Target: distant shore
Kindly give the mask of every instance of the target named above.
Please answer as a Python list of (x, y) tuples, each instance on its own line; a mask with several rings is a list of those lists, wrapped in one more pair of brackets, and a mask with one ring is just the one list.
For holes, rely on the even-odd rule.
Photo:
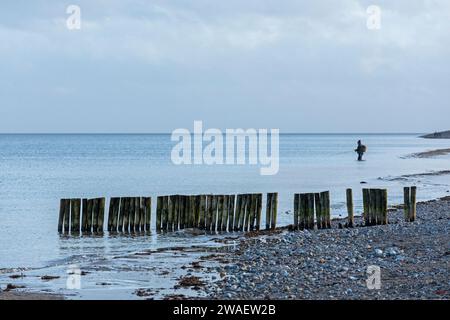
[[(333, 229), (289, 232), (280, 232), (257, 237), (248, 237), (240, 242), (239, 249), (231, 253), (224, 253), (222, 260), (229, 262), (220, 266), (216, 271), (222, 274), (223, 280), (205, 288), (210, 298), (215, 299), (450, 299), (450, 222), (450, 197), (417, 204), (417, 222), (404, 222), (402, 208), (389, 212), (389, 225), (340, 229), (339, 224), (345, 224), (345, 219), (332, 221)], [(366, 285), (366, 270), (368, 265), (375, 265), (381, 267), (381, 290), (369, 290)], [(362, 224), (361, 218), (357, 218), (357, 223)]]
[(436, 132), (429, 134), (428, 134), (421, 136), (421, 138), (432, 139), (450, 139), (450, 130), (447, 131), (437, 132)]

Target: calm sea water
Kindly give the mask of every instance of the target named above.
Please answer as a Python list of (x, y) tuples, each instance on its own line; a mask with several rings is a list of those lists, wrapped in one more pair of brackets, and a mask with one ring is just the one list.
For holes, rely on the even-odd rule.
[[(278, 174), (273, 176), (260, 176), (258, 166), (231, 166), (219, 165), (175, 166), (170, 159), (170, 152), (173, 145), (169, 135), (0, 135), (0, 268), (22, 267), (37, 268), (91, 256), (106, 257), (150, 248), (197, 243), (206, 243), (211, 236), (186, 238), (168, 235), (152, 235), (145, 237), (109, 237), (107, 233), (101, 238), (61, 238), (57, 232), (57, 222), (60, 198), (71, 197), (152, 196), (172, 194), (279, 192), (279, 225), (286, 225), (292, 222), (293, 193), (331, 190), (333, 215), (345, 215), (345, 188), (354, 187), (355, 202), (359, 213), (361, 205), (361, 181), (366, 181), (368, 186), (389, 188), (389, 204), (402, 203), (402, 186), (414, 183), (419, 186), (418, 200), (430, 199), (448, 194), (450, 182), (448, 177), (425, 177), (407, 180), (384, 179), (408, 174), (450, 169), (450, 158), (445, 156), (431, 159), (402, 158), (406, 155), (430, 149), (450, 147), (450, 141), (417, 139), (417, 134), (385, 135), (346, 134), (338, 135), (280, 135), (280, 169)], [(364, 162), (357, 162), (354, 150), (357, 139), (362, 139), (369, 149)]]

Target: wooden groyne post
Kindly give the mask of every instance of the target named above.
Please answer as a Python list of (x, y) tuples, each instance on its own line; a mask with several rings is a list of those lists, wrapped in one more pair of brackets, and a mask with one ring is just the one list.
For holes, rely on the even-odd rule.
[(363, 202), (364, 212), (363, 214), (366, 227), (367, 226), (388, 224), (388, 220), (387, 209), (388, 209), (387, 198), (388, 198), (386, 189), (363, 189)]
[(58, 224), (58, 232), (60, 233), (67, 232), (69, 231), (70, 213), (70, 199), (61, 199), (60, 202), (60, 208)]
[[(106, 199), (103, 197), (91, 199), (84, 198), (60, 199), (60, 212), (58, 222), (58, 232), (75, 234), (82, 233), (102, 233), (104, 229)], [(111, 197), (109, 204), (107, 227), (108, 232), (141, 232), (146, 230), (150, 231), (151, 207), (151, 197)]]
[(404, 213), (405, 221), (410, 222), (412, 222), (416, 220), (416, 202), (417, 187), (415, 186), (411, 186), (413, 187), (404, 187)]
[(236, 195), (183, 195), (163, 196), (157, 197), (156, 220), (156, 229), (158, 232), (163, 231), (173, 231), (186, 228), (196, 228), (207, 231), (230, 232), (240, 230), (259, 230), (260, 224), (262, 205), (262, 194), (240, 194)]
[(274, 192), (276, 193), (267, 193), (266, 200), (266, 229), (274, 230), (276, 227), (277, 218), (278, 200), (278, 193)]
[(315, 221), (318, 229), (324, 229), (332, 227), (331, 226), (330, 191), (324, 191), (326, 192), (314, 193), (308, 193), (294, 194), (294, 217), (293, 230), (314, 229)]
[(348, 227), (354, 227), (354, 210), (353, 197), (352, 188), (351, 190), (350, 188), (346, 190), (346, 201), (347, 205), (348, 221)]

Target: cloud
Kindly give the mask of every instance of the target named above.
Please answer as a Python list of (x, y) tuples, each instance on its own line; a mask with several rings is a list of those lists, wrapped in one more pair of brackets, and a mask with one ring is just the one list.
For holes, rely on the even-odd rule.
[[(40, 104), (51, 110), (59, 109), (63, 98), (71, 98), (66, 108), (77, 107), (81, 116), (94, 109), (101, 113), (111, 109), (120, 111), (123, 103), (130, 103), (131, 110), (150, 114), (158, 119), (156, 131), (165, 131), (172, 127), (170, 116), (177, 112), (180, 119), (189, 119), (199, 115), (216, 122), (218, 127), (238, 121), (229, 115), (237, 112), (246, 114), (241, 121), (255, 121), (252, 117), (256, 110), (264, 109), (266, 114), (258, 118), (264, 125), (284, 114), (289, 116), (278, 121), (276, 125), (291, 131), (307, 131), (313, 121), (301, 122), (305, 129), (298, 129), (293, 118), (308, 114), (311, 119), (319, 119), (324, 112), (307, 109), (334, 110), (337, 102), (345, 109), (357, 108), (367, 95), (376, 97), (367, 107), (383, 105), (386, 110), (406, 101), (420, 107), (431, 95), (436, 109), (442, 109), (450, 95), (442, 88), (448, 81), (450, 41), (450, 2), (443, 0), (416, 0), (405, 2), (377, 1), (382, 11), (380, 31), (366, 29), (367, 7), (373, 2), (352, 0), (340, 1), (255, 0), (241, 1), (181, 0), (163, 1), (123, 0), (77, 1), (82, 11), (82, 30), (69, 32), (66, 27), (66, 3), (41, 0), (32, 2), (24, 1), (6, 3), (0, 14), (0, 66), (3, 71), (0, 81), (0, 92), (7, 103), (1, 125), (14, 130), (15, 109), (26, 110)], [(346, 130), (353, 119), (343, 119), (341, 123), (326, 122), (321, 130)], [(426, 114), (429, 124), (442, 120)], [(156, 106), (161, 107), (156, 115), (151, 110)], [(410, 93), (415, 92), (419, 98), (411, 99)], [(140, 131), (149, 131), (142, 123)], [(403, 117), (400, 111), (392, 117)], [(52, 122), (42, 126), (52, 128)], [(94, 107), (84, 105), (97, 102)], [(117, 126), (121, 122), (110, 119)]]

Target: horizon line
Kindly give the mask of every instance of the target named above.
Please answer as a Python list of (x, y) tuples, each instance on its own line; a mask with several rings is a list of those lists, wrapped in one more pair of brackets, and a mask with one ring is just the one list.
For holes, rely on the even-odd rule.
[[(0, 135), (168, 135), (173, 134), (170, 132), (0, 132)], [(422, 135), (431, 133), (429, 132), (280, 132), (280, 135), (354, 135), (358, 134), (363, 135), (375, 135), (379, 134), (392, 135), (413, 134)]]

